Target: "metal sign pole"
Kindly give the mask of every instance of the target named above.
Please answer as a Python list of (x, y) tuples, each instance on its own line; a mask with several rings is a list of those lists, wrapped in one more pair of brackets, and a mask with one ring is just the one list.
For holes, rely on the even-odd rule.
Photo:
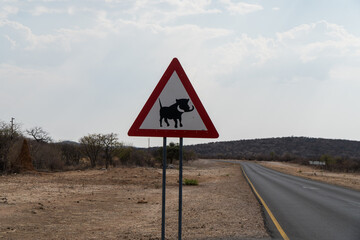
[(165, 206), (166, 200), (165, 196), (166, 190), (166, 170), (167, 166), (166, 155), (167, 150), (166, 147), (167, 146), (166, 141), (166, 137), (164, 137), (163, 140), (163, 170), (162, 189), (162, 222), (161, 239), (164, 240), (165, 240)]
[[(162, 194), (162, 228), (161, 239), (165, 240), (165, 202), (166, 180), (166, 156), (167, 152), (166, 145), (166, 137), (176, 138), (180, 138), (179, 155), (179, 228), (178, 237), (181, 240), (182, 214), (182, 191), (183, 157), (183, 138), (218, 138), (219, 135), (195, 91), (177, 57), (173, 59), (161, 78), (136, 119), (128, 131), (128, 136), (163, 137), (163, 171)], [(171, 127), (168, 122), (169, 118), (175, 120), (175, 125)], [(183, 127), (182, 123), (182, 113), (188, 121)], [(166, 106), (162, 106), (161, 100), (166, 100)], [(161, 126), (164, 120), (167, 126)], [(176, 128), (179, 122), (181, 129)], [(158, 118), (160, 121), (160, 129), (159, 124)]]
[(183, 139), (181, 136), (180, 140), (179, 153), (179, 209), (178, 228), (178, 239), (181, 240), (182, 230), (182, 189), (183, 165)]

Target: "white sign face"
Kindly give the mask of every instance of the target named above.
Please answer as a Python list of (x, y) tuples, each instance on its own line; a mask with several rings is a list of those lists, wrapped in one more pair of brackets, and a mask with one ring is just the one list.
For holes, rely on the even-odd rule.
[(178, 59), (174, 58), (171, 62), (142, 109), (127, 133), (130, 136), (167, 137), (194, 138), (218, 138), (219, 135), (217, 131), (200, 100), (190, 82)]
[(206, 131), (207, 129), (198, 112), (192, 103), (190, 98), (177, 73), (174, 71), (158, 98), (141, 125), (140, 129), (186, 130), (191, 130)]

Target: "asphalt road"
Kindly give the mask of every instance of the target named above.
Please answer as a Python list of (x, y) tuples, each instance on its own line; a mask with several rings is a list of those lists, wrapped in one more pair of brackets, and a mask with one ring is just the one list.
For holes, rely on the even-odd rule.
[[(261, 197), (265, 202), (290, 240), (360, 240), (360, 192), (347, 189), (336, 186), (305, 179), (278, 172), (250, 162), (242, 162), (241, 164), (246, 174), (254, 186)], [(277, 232), (273, 238), (283, 239)]]

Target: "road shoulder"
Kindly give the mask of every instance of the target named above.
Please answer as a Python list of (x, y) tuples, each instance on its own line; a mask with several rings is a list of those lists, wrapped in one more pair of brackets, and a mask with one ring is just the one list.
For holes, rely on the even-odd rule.
[(297, 176), (309, 179), (327, 183), (344, 187), (360, 191), (360, 173), (353, 173), (333, 172), (327, 171), (318, 167), (312, 166), (307, 166), (293, 163), (277, 162), (257, 161), (257, 163), (265, 167), (281, 172), (295, 176)]

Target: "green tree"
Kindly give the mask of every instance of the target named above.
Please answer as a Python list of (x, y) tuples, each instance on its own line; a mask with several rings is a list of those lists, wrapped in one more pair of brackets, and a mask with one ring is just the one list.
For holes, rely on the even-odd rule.
[(121, 164), (126, 165), (130, 164), (131, 154), (133, 150), (133, 148), (131, 147), (118, 147), (115, 152), (115, 156), (120, 160)]
[(331, 170), (334, 166), (336, 163), (336, 159), (329, 155), (325, 154), (324, 154), (320, 157), (320, 161), (323, 162), (325, 162), (325, 166), (326, 168), (327, 169)]
[[(167, 164), (173, 164), (174, 160), (178, 160), (179, 158), (179, 144), (176, 144), (172, 142), (170, 142), (168, 146), (166, 148), (167, 152), (166, 157), (167, 155)], [(162, 162), (163, 147), (159, 147), (155, 154), (156, 155), (155, 158)]]
[(171, 141), (168, 147), (167, 145), (167, 159), (170, 164), (173, 164), (174, 159), (175, 160), (179, 160), (179, 144), (176, 144), (172, 142)]

